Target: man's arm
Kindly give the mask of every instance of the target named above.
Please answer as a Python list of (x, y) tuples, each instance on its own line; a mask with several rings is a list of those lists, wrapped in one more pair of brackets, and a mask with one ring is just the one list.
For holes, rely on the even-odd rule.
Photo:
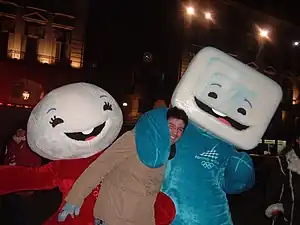
[(9, 152), (8, 147), (6, 144), (4, 155), (4, 157), (3, 161), (4, 165), (9, 165), (9, 154), (8, 156)]
[(135, 153), (135, 148), (134, 131), (129, 131), (124, 134), (112, 145), (86, 169), (83, 173), (77, 180), (74, 184), (71, 190), (65, 199), (67, 203), (72, 205), (81, 206), (84, 200), (90, 193), (104, 178), (106, 174), (107, 174), (123, 161), (131, 155)]
[(276, 157), (270, 157), (266, 159), (265, 165), (269, 172), (268, 174), (268, 178), (266, 180), (266, 206), (265, 215), (270, 218), (277, 215), (279, 212), (284, 213), (284, 207), (282, 199), (286, 188), (289, 188), (290, 184), (288, 167), (285, 156), (278, 156)]

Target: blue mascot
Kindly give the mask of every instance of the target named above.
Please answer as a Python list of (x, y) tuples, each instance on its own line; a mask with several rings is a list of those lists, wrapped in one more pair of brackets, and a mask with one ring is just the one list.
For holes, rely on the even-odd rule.
[[(238, 152), (235, 148), (250, 150), (258, 144), (273, 116), (282, 98), (282, 91), (279, 85), (270, 79), (224, 53), (216, 49), (208, 47), (198, 53), (175, 89), (172, 99), (172, 105), (185, 110), (189, 117), (190, 121), (182, 137), (176, 144), (176, 154), (173, 159), (167, 160), (170, 153), (169, 142), (167, 138), (158, 140), (157, 134), (149, 132), (147, 138), (143, 135), (136, 135), (137, 152), (141, 160), (146, 166), (156, 168), (166, 164), (165, 179), (161, 191), (170, 197), (175, 204), (176, 212), (172, 225), (233, 225), (231, 218), (226, 194), (235, 194), (240, 193), (251, 188), (255, 182), (254, 169), (251, 159), (246, 152)], [(145, 133), (154, 117), (165, 119), (167, 108), (159, 108), (149, 112), (137, 123), (136, 130), (137, 134)], [(167, 130), (163, 131), (163, 136), (168, 137)]]

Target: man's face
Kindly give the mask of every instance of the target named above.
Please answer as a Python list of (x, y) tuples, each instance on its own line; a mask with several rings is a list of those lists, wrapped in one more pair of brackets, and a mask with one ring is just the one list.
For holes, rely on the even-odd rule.
[(16, 132), (16, 136), (19, 137), (24, 137), (25, 135), (25, 130), (21, 129), (20, 129)]
[(171, 145), (172, 144), (173, 144), (177, 141), (178, 141), (181, 136), (182, 136), (184, 129), (185, 125), (184, 121), (180, 119), (174, 118), (172, 118), (172, 117), (168, 119), (168, 124), (170, 132)]

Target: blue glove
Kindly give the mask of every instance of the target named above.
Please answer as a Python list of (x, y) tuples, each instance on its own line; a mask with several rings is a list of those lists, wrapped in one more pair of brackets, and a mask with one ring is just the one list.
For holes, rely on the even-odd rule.
[(68, 203), (66, 203), (62, 209), (63, 210), (59, 213), (58, 218), (58, 222), (64, 222), (68, 215), (69, 215), (73, 218), (75, 217), (73, 216), (78, 216), (80, 212), (80, 207), (75, 205), (72, 205)]

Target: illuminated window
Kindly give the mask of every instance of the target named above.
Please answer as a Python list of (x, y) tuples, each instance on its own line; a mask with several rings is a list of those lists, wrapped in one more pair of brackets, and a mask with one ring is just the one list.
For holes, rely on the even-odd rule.
[(80, 62), (76, 62), (72, 61), (71, 66), (71, 67), (76, 68), (81, 68), (81, 63)]
[(24, 91), (22, 94), (22, 96), (25, 101), (29, 99), (30, 97), (30, 93), (28, 91)]

